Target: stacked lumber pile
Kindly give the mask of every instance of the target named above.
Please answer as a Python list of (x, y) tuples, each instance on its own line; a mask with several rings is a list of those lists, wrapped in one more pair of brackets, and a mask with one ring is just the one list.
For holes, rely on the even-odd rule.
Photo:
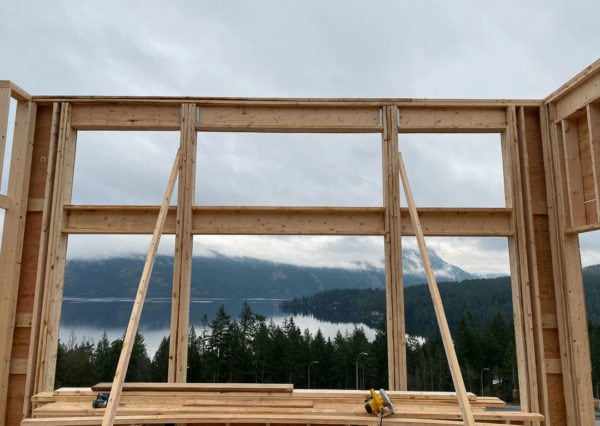
[[(115, 424), (218, 424), (278, 424), (379, 425), (379, 417), (365, 413), (364, 400), (368, 395), (368, 391), (316, 390), (294, 390), (292, 385), (268, 384), (184, 384), (133, 383), (124, 385), (118, 409)], [(88, 388), (62, 388), (52, 392), (43, 392), (33, 397), (33, 418), (23, 420), (22, 425), (73, 426), (100, 425), (105, 410), (91, 408), (97, 393), (110, 391), (111, 384), (107, 383)], [(383, 419), (383, 425), (422, 425), (455, 426), (462, 425), (460, 410), (455, 393), (443, 392), (388, 392), (397, 411)], [(478, 397), (468, 393), (469, 402), (477, 425), (495, 425), (499, 424), (532, 425), (543, 421), (543, 416), (538, 414), (501, 410), (506, 404), (496, 397)]]

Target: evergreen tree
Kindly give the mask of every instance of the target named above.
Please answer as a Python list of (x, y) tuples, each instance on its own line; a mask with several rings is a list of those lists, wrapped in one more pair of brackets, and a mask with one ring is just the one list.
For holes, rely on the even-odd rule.
[(94, 354), (94, 363), (97, 374), (98, 382), (111, 382), (114, 377), (117, 363), (117, 359), (113, 356), (110, 343), (108, 339), (106, 331), (104, 331), (96, 347)]
[(270, 371), (272, 364), (272, 360), (270, 356), (270, 351), (271, 341), (269, 328), (263, 320), (259, 325), (251, 345), (254, 356), (254, 381), (264, 383), (269, 381), (268, 377), (270, 377)]
[(366, 383), (367, 387), (382, 388), (388, 388), (389, 383), (388, 376), (388, 363), (387, 340), (387, 334), (385, 330), (378, 330), (374, 340), (371, 344), (367, 352), (369, 353), (371, 374), (370, 375), (373, 381)]
[(88, 341), (77, 344), (74, 334), (72, 334), (66, 346), (59, 342), (56, 376), (55, 374), (55, 384), (57, 387), (68, 386), (91, 386), (97, 382), (97, 378), (93, 360), (94, 350), (94, 344)]
[(165, 336), (161, 341), (157, 350), (152, 360), (151, 365), (151, 382), (167, 382), (168, 378), (169, 350), (170, 343), (169, 338)]
[(349, 357), (350, 357), (347, 341), (339, 330), (338, 331), (333, 341), (333, 346), (334, 350), (333, 357), (332, 378), (332, 387), (340, 389), (349, 389), (350, 387), (354, 388), (354, 385), (351, 381), (351, 367)]
[(462, 369), (463, 376), (467, 390), (479, 394), (479, 389), (480, 370), (485, 367), (483, 364), (484, 359), (480, 334), (474, 321), (471, 311), (467, 311), (460, 319), (455, 332), (454, 342), (456, 347), (456, 351), (459, 362)]
[(207, 366), (212, 372), (212, 382), (218, 382), (222, 380), (221, 375), (227, 376), (227, 355), (226, 353), (228, 336), (230, 331), (231, 323), (231, 317), (225, 310), (224, 305), (222, 304), (217, 312), (215, 319), (211, 322), (211, 327), (212, 333), (209, 339), (209, 352), (207, 358)]
[(187, 381), (191, 383), (198, 382), (202, 382), (202, 353), (200, 338), (196, 333), (195, 328), (192, 326), (189, 332), (188, 341), (188, 352)]
[[(139, 333), (136, 332), (125, 379), (128, 382), (143, 382), (150, 381), (151, 375), (151, 362), (148, 356), (143, 336)], [(123, 345), (123, 339), (116, 339), (111, 344), (111, 351), (112, 357), (115, 361), (115, 367), (118, 363)]]

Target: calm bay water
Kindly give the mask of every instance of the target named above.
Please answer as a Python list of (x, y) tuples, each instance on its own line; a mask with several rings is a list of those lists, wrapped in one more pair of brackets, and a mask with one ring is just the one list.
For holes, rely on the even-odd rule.
[[(73, 335), (79, 342), (86, 340), (97, 342), (105, 330), (110, 341), (123, 336), (125, 332), (131, 311), (133, 299), (123, 298), (100, 298), (94, 299), (72, 298), (63, 298), (60, 332), (60, 341), (67, 342)], [(278, 307), (280, 299), (247, 299), (197, 298), (190, 301), (190, 322), (198, 332), (202, 327), (202, 318), (206, 315), (211, 322), (222, 304), (232, 319), (237, 321), (244, 301), (248, 302), (253, 311), (280, 325), (292, 316), (295, 323), (303, 332), (307, 328), (313, 335), (320, 329), (325, 337), (333, 339), (338, 331), (352, 333), (356, 326), (362, 328), (370, 341), (375, 337), (375, 330), (363, 324), (321, 321), (312, 316), (283, 314)], [(145, 303), (140, 323), (140, 333), (144, 336), (149, 356), (153, 356), (162, 338), (169, 334), (171, 298), (148, 298)]]

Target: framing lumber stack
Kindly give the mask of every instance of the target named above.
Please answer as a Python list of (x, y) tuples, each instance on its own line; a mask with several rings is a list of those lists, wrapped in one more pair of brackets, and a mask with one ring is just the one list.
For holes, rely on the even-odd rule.
[[(191, 424), (263, 423), (267, 421), (272, 424), (334, 424), (379, 425), (379, 416), (367, 414), (364, 408), (364, 398), (369, 395), (367, 391), (311, 390), (294, 390), (290, 384), (181, 384), (131, 383), (124, 386), (115, 424), (160, 424), (173, 422)], [(23, 425), (67, 426), (72, 425), (101, 425), (104, 409), (93, 409), (90, 402), (98, 392), (111, 391), (111, 384), (99, 384), (91, 388), (67, 388), (38, 394), (34, 399), (33, 419), (24, 420)], [(418, 425), (457, 426), (463, 424), (461, 420), (462, 414), (455, 394), (447, 392), (396, 392), (389, 393), (396, 410), (395, 414), (385, 417), (384, 424), (397, 426)], [(467, 394), (477, 425), (507, 424), (520, 425), (538, 423), (544, 419), (540, 414), (500, 410), (505, 406), (502, 401), (493, 397), (479, 397)]]
[[(273, 99), (31, 96), (9, 81), (0, 81), (0, 154), (5, 151), (10, 104), (16, 108), (8, 191), (0, 196), (4, 219), (0, 263), (0, 422), (9, 425), (39, 421), (41, 412), (40, 399), (53, 391), (58, 335), (68, 235), (76, 234), (152, 234), (160, 206), (71, 205), (77, 132), (102, 130), (123, 131), (131, 130), (180, 132), (180, 179), (177, 204), (168, 210), (163, 232), (176, 235), (174, 293), (171, 332), (172, 339), (169, 381), (185, 382), (186, 351), (182, 342), (187, 341), (191, 244), (193, 234), (333, 235), (376, 235), (385, 238), (389, 382), (391, 390), (407, 391), (402, 285), (401, 236), (416, 235), (407, 210), (399, 206), (399, 167), (397, 155), (404, 133), (496, 133), (501, 137), (506, 203), (504, 208), (436, 208), (421, 206), (417, 208), (424, 236), (505, 236), (509, 242), (520, 396), (522, 412), (543, 414), (545, 425), (590, 425), (594, 419), (591, 370), (578, 234), (600, 229), (600, 61), (596, 62), (544, 100), (299, 99)], [(381, 134), (383, 186), (381, 207), (197, 206), (194, 201), (196, 139), (204, 132), (368, 133)], [(233, 413), (226, 423), (260, 422), (248, 413)], [(310, 421), (298, 413), (281, 423), (329, 423), (326, 417)], [(337, 424), (352, 423), (337, 417)], [(37, 411), (32, 411), (34, 394)]]

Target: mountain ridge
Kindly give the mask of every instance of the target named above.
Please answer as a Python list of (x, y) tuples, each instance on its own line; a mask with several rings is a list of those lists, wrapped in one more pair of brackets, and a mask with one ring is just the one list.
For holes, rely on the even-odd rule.
[[(385, 288), (385, 269), (372, 266), (365, 266), (358, 268), (324, 267), (300, 266), (247, 257), (230, 257), (218, 253), (214, 256), (198, 256), (192, 258), (192, 297), (231, 297), (233, 293), (238, 298), (251, 297), (288, 298), (304, 296), (335, 288)], [(144, 263), (144, 258), (140, 256), (131, 256), (89, 260), (79, 259), (69, 259), (66, 264), (64, 297), (127, 297), (135, 295)], [(172, 289), (173, 257), (161, 255), (156, 258), (147, 297), (170, 297)], [(431, 249), (430, 255), (435, 274), (439, 281), (461, 281), (479, 277), (445, 261)], [(404, 286), (420, 284), (425, 282), (424, 272), (417, 273), (422, 267), (418, 253), (412, 250), (403, 250)]]

